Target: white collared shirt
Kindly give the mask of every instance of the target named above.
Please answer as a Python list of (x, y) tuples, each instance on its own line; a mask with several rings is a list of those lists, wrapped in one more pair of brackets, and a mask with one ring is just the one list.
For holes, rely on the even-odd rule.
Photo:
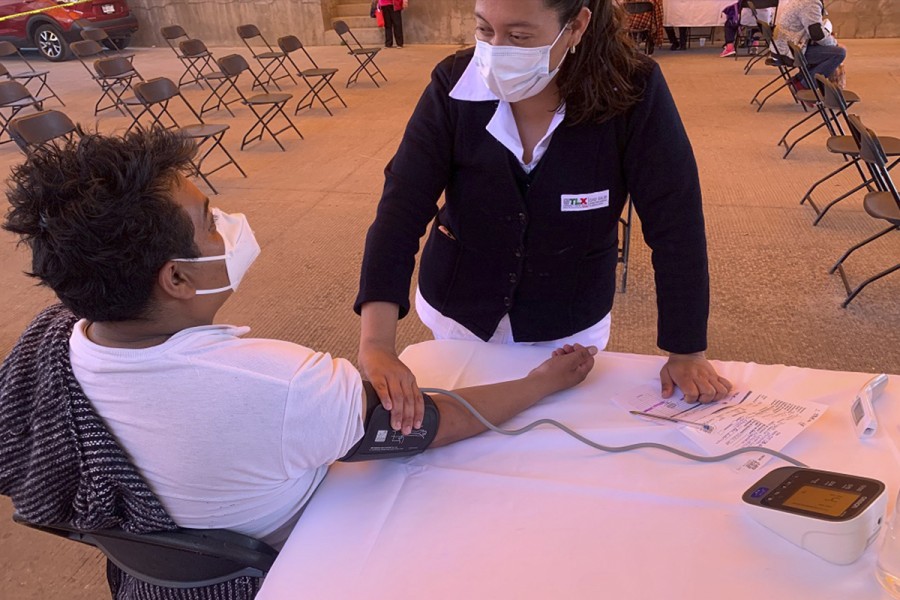
[(472, 60), (467, 67), (457, 83), (449, 94), (452, 99), (463, 101), (495, 101), (499, 102), (494, 115), (485, 129), (514, 155), (527, 174), (535, 168), (547, 149), (556, 129), (563, 122), (565, 115), (565, 105), (556, 111), (546, 133), (534, 148), (532, 155), (532, 160), (528, 163), (523, 162), (524, 150), (515, 119), (513, 115), (510, 103), (501, 100), (487, 87)]

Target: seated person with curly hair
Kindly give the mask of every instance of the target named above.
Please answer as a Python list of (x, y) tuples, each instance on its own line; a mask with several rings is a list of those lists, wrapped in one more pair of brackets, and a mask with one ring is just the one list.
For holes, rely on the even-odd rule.
[[(331, 463), (353, 453), (367, 430), (367, 421), (380, 404), (350, 362), (285, 341), (246, 337), (249, 328), (213, 323), (217, 312), (233, 293), (260, 250), (245, 216), (221, 212), (187, 178), (195, 148), (188, 140), (158, 129), (113, 138), (89, 133), (76, 140), (36, 150), (25, 163), (14, 169), (8, 194), (11, 206), (3, 228), (17, 235), (32, 253), (32, 276), (53, 290), (63, 305), (49, 308), (33, 323), (0, 369), (0, 423), (28, 418), (45, 378), (74, 376), (75, 382), (57, 389), (61, 395), (81, 392), (173, 521), (182, 527), (231, 529), (280, 546)], [(546, 396), (580, 383), (591, 369), (596, 348), (568, 347), (554, 351), (551, 357), (520, 380), (459, 390), (460, 394), (495, 423), (503, 422)], [(435, 395), (429, 404), (437, 417), (428, 436), (432, 448), (476, 435), (484, 427), (450, 398)], [(23, 426), (15, 450), (39, 457), (41, 445), (59, 433)], [(0, 492), (16, 497), (24, 487), (9, 474), (19, 473), (0, 440)], [(63, 349), (54, 365), (40, 344), (56, 330)], [(404, 434), (422, 426), (420, 413), (399, 424)], [(61, 402), (49, 414), (74, 410)]]

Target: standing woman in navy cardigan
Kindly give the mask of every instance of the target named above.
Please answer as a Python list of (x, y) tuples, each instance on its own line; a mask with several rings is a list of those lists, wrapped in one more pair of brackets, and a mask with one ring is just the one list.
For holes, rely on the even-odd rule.
[(732, 387), (705, 358), (709, 294), (706, 242), (697, 168), (686, 132), (658, 65), (639, 55), (621, 24), (623, 16), (615, 0), (475, 0), (476, 46), (439, 63), (409, 122), (398, 151), (386, 169), (386, 181), (376, 218), (368, 233), (355, 309), (362, 317), (359, 364), (392, 414), (392, 425), (406, 433), (422, 421), (421, 399), (414, 376), (396, 356), (396, 322), (410, 311), (409, 286), (420, 239), (433, 221), (420, 263), (416, 310), (437, 338), (478, 339), (498, 343), (584, 344), (604, 347), (608, 338), (617, 260), (617, 221), (629, 193), (640, 216), (644, 237), (652, 251), (658, 306), (658, 346), (671, 354), (660, 374), (663, 396), (670, 397), (676, 384), (690, 400), (711, 401), (723, 398)]

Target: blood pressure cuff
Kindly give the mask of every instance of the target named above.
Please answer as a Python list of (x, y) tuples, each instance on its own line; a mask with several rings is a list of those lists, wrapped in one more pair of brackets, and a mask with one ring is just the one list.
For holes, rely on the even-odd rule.
[(367, 405), (364, 436), (340, 461), (351, 462), (411, 456), (423, 452), (435, 438), (440, 423), (440, 414), (434, 402), (427, 394), (423, 394), (424, 404), (424, 416), (421, 428), (412, 430), (407, 436), (391, 428), (391, 413), (383, 407), (373, 386), (367, 381), (363, 381)]
[(814, 23), (808, 27), (808, 31), (811, 39), (816, 42), (823, 40), (827, 34), (823, 27), (821, 23)]

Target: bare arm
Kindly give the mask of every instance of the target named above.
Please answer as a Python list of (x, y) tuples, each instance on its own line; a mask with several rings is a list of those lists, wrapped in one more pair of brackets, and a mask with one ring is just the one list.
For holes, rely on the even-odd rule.
[[(552, 357), (533, 370), (524, 378), (500, 383), (453, 390), (464, 398), (490, 422), (498, 426), (551, 394), (567, 389), (583, 381), (593, 366), (597, 347), (586, 348), (576, 344), (553, 352)], [(465, 408), (451, 398), (443, 395), (432, 396), (440, 412), (440, 424), (436, 437), (430, 446), (432, 448), (442, 446), (468, 438), (484, 431), (485, 427)]]

